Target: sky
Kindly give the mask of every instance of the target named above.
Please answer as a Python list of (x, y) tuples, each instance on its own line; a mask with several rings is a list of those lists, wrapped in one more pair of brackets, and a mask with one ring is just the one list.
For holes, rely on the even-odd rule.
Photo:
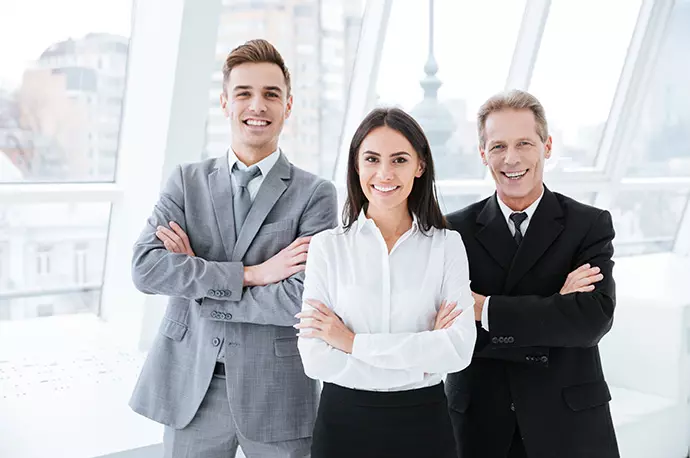
[[(547, 115), (554, 125), (568, 126), (563, 135), (577, 137), (579, 128), (602, 123), (606, 120), (642, 0), (553, 0), (530, 89), (546, 107)], [(442, 100), (461, 99), (465, 101), (468, 120), (472, 120), (480, 104), (488, 97), (504, 88), (526, 0), (436, 0), (435, 15), (435, 56), (439, 66), (438, 76), (443, 83), (439, 96)], [(19, 83), (24, 69), (50, 45), (70, 37), (79, 38), (90, 32), (105, 32), (130, 36), (132, 0), (0, 0), (2, 13), (0, 17), (0, 46), (2, 61), (0, 68), (0, 86), (11, 89)], [(428, 49), (428, 2), (424, 0), (394, 0), (383, 50), (377, 89), (381, 102), (400, 105), (409, 110), (422, 98), (421, 80)]]
[(20, 82), (24, 69), (39, 57), (42, 52), (52, 44), (70, 38), (78, 39), (91, 32), (101, 32), (117, 34), (129, 37), (131, 32), (132, 0), (0, 0), (0, 87), (12, 89)]

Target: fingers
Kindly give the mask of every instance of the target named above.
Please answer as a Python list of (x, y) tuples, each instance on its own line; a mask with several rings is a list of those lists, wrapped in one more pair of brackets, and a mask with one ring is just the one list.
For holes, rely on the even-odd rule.
[(589, 269), (591, 267), (589, 263), (587, 263), (579, 267), (573, 271), (568, 275), (568, 279), (569, 278)]
[(306, 267), (306, 264), (298, 264), (298, 265), (291, 267), (287, 270), (287, 275), (286, 279), (300, 272), (305, 271)]
[(176, 222), (172, 221), (169, 224), (172, 229), (178, 236), (186, 247), (190, 247), (190, 245), (189, 240), (187, 235), (183, 230)]
[(311, 299), (307, 299), (303, 302), (305, 302), (312, 307), (320, 312), (325, 315), (331, 315), (332, 313), (331, 309), (321, 302), (316, 300)]
[(305, 243), (297, 246), (293, 248), (288, 247), (287, 252), (288, 250), (289, 254), (295, 256), (303, 253), (307, 253), (309, 249), (309, 243)]
[(449, 315), (451, 315), (457, 304), (457, 302), (448, 302), (444, 300), (442, 302), (436, 317), (434, 329), (440, 329), (445, 321)]
[(441, 323), (441, 329), (446, 329), (452, 325), (452, 324), (455, 320), (462, 312), (462, 310), (458, 309), (456, 310), (455, 310), (447, 316), (445, 317)]
[(157, 238), (163, 242), (166, 249), (176, 252), (183, 252), (184, 250), (182, 244), (178, 243), (179, 237), (173, 232), (162, 226), (158, 226), (156, 233)]
[(573, 287), (577, 289), (583, 287), (592, 285), (593, 287), (592, 283), (595, 283), (600, 281), (604, 279), (603, 274), (598, 274), (590, 276), (589, 276), (578, 280), (573, 283)]
[(298, 238), (291, 243), (287, 248), (288, 250), (292, 250), (296, 248), (305, 244), (307, 244), (308, 245), (312, 238), (312, 236), (307, 236), (309, 237), (302, 237)]
[(307, 253), (301, 253), (301, 254), (294, 256), (290, 261), (291, 263), (296, 264), (302, 264), (306, 263), (307, 259)]

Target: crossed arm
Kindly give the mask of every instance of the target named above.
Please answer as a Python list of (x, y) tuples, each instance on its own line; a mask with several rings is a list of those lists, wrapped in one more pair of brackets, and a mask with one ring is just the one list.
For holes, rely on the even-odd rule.
[[(245, 266), (242, 262), (210, 261), (196, 256), (191, 248), (185, 225), (184, 192), (181, 168), (177, 167), (168, 181), (145, 227), (135, 245), (132, 266), (132, 275), (135, 286), (142, 292), (195, 299), (205, 307), (221, 308), (233, 304), (233, 321), (284, 326), (292, 326), (295, 322), (294, 314), (300, 310), (304, 263), (311, 235), (334, 226), (337, 222), (336, 191), (331, 183), (323, 182), (316, 187), (299, 221), (298, 239), (269, 260), (257, 266)], [(219, 298), (217, 291), (224, 292)]]

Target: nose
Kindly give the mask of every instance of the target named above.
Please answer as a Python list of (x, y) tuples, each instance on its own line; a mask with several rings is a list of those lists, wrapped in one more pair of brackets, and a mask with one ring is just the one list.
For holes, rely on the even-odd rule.
[(379, 167), (377, 171), (378, 178), (382, 181), (391, 181), (394, 177), (393, 169), (391, 165), (385, 162), (381, 162)]
[(520, 154), (514, 146), (509, 146), (504, 156), (504, 163), (509, 166), (513, 166), (520, 163)]
[(249, 108), (250, 108), (250, 110), (256, 113), (260, 113), (266, 111), (266, 106), (263, 100), (260, 96), (254, 96), (251, 100)]

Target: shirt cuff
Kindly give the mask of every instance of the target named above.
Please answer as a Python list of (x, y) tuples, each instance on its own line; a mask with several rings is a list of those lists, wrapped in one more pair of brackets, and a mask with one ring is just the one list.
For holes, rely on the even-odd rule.
[(489, 296), (485, 298), (485, 300), (483, 306), (481, 320), (482, 327), (488, 332), (489, 332), (488, 310), (490, 296)]

